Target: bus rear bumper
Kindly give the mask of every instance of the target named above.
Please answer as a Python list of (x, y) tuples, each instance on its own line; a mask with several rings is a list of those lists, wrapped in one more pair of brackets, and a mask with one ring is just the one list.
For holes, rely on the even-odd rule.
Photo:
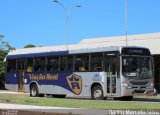
[(9, 91), (13, 91), (17, 92), (18, 90), (18, 85), (16, 84), (5, 84), (5, 88), (9, 90)]

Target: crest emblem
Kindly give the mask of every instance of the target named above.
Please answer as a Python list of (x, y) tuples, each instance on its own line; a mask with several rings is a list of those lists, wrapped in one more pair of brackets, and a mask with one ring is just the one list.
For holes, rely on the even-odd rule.
[(81, 93), (82, 89), (82, 78), (79, 76), (75, 74), (70, 74), (72, 75), (67, 76), (67, 80), (68, 84), (72, 91), (74, 93), (78, 95)]

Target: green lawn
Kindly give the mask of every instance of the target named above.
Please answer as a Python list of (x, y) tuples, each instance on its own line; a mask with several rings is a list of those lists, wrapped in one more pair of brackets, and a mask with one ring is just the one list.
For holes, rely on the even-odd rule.
[(37, 98), (25, 96), (19, 95), (21, 96), (14, 95), (16, 96), (12, 95), (14, 96), (0, 96), (0, 103), (6, 103), (19, 104), (32, 105), (45, 106), (60, 107), (64, 107), (81, 108), (99, 109), (109, 110), (108, 109), (124, 110), (128, 109), (126, 110), (160, 110), (160, 103), (156, 102), (141, 102), (127, 101), (129, 102), (123, 101), (103, 100), (99, 101), (95, 100), (91, 100), (73, 99), (69, 99), (63, 98), (65, 99), (51, 98)]

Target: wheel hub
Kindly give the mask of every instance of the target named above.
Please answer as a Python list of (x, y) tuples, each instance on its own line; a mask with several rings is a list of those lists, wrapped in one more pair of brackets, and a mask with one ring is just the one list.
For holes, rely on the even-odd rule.
[(102, 96), (102, 91), (101, 90), (97, 90), (94, 92), (94, 96), (96, 99)]

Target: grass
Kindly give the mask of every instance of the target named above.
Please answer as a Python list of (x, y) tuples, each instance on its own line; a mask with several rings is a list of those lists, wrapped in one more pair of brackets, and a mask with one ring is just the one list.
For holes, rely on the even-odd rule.
[[(95, 100), (91, 100), (73, 99), (69, 99), (63, 98), (65, 99), (51, 98), (37, 98), (20, 95), (19, 96), (15, 95), (12, 95), (8, 96), (0, 96), (0, 103), (5, 103), (30, 105), (46, 106), (57, 107), (62, 107), (79, 108), (97, 109), (108, 110), (110, 109), (115, 110), (113, 109), (118, 110), (160, 110), (160, 103), (156, 102), (145, 102), (127, 101), (129, 102), (123, 101), (119, 101), (103, 100), (99, 101)], [(141, 98), (140, 96), (139, 98)]]

